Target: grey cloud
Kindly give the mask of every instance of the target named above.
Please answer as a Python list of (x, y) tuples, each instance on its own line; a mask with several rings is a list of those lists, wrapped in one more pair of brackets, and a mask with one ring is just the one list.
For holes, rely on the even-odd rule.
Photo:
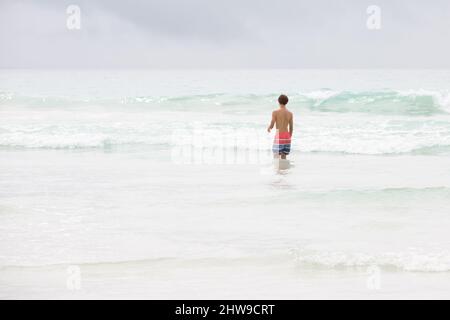
[[(318, 0), (314, 1), (298, 0), (152, 0), (148, 1), (88, 0), (59, 1), (43, 0), (0, 0), (0, 39), (2, 46), (0, 53), (0, 67), (100, 68), (117, 67), (124, 68), (159, 67), (163, 68), (190, 67), (246, 67), (283, 68), (396, 67), (419, 68), (429, 67), (449, 68), (450, 1), (437, 0), (432, 3), (420, 0), (383, 0), (375, 1), (382, 10), (382, 30), (370, 32), (366, 27), (366, 8), (374, 2), (355, 0)], [(66, 8), (68, 4), (78, 4), (82, 10), (82, 29), (78, 31), (69, 31), (65, 28)]]

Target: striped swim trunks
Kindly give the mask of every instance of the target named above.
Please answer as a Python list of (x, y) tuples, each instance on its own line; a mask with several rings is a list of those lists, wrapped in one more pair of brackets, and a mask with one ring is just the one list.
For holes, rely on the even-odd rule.
[(274, 154), (283, 155), (287, 155), (290, 153), (291, 143), (291, 136), (289, 132), (282, 132), (276, 134), (272, 150)]

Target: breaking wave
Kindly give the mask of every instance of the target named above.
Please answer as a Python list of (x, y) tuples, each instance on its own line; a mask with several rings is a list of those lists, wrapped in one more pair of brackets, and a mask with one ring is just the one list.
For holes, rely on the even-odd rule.
[[(198, 121), (212, 132), (210, 136), (237, 129), (253, 129), (258, 136), (265, 134), (266, 119), (276, 102), (276, 95), (239, 95), (217, 94), (169, 97), (131, 97), (118, 99), (46, 97), (27, 97), (6, 93), (0, 93), (0, 148), (78, 149), (91, 148), (106, 149), (125, 146), (174, 146), (173, 136), (177, 129), (185, 129)], [(291, 95), (290, 108), (296, 113), (298, 122), (293, 143), (293, 152), (316, 152), (381, 155), (388, 154), (450, 154), (450, 94), (443, 92), (418, 90), (414, 91), (398, 91), (354, 92), (323, 89), (316, 91)], [(270, 150), (271, 137), (265, 136), (257, 142), (237, 139), (235, 147), (239, 149), (249, 148), (253, 151)], [(204, 147), (216, 147), (218, 139), (206, 139)], [(187, 143), (197, 147), (188, 137)]]
[[(300, 109), (318, 112), (355, 113), (362, 113), (396, 115), (422, 115), (445, 114), (450, 113), (450, 92), (423, 90), (400, 91), (396, 90), (370, 91), (357, 92), (351, 91), (336, 91), (329, 89), (322, 89), (318, 91), (294, 93), (290, 94), (291, 101), (290, 105), (292, 109)], [(107, 98), (49, 97), (35, 97), (23, 96), (2, 92), (0, 96), (0, 106), (7, 105), (16, 105), (32, 107), (46, 106), (51, 107), (102, 105), (110, 107), (117, 106), (134, 106), (155, 107), (159, 106), (170, 109), (195, 111), (200, 110), (216, 110), (225, 107), (231, 108), (238, 107), (244, 110), (252, 109), (256, 106), (270, 106), (276, 103), (276, 94), (269, 94), (257, 95), (253, 94), (241, 95), (223, 94), (225, 93), (185, 96), (148, 96), (126, 97), (111, 99)]]

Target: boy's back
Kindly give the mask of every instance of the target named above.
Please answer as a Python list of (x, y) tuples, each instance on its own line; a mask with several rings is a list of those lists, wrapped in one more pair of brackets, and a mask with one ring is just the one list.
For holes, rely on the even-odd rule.
[(275, 120), (276, 125), (276, 129), (281, 133), (282, 132), (290, 132), (290, 125), (293, 119), (293, 115), (290, 111), (285, 108), (280, 108), (280, 109), (273, 111), (273, 117)]

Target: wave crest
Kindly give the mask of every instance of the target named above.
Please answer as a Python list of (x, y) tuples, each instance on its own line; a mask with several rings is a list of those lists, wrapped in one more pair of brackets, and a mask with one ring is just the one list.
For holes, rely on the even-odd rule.
[(373, 91), (361, 92), (343, 91), (321, 90), (308, 93), (303, 93), (298, 95), (299, 102), (302, 106), (314, 111), (325, 112), (334, 112), (345, 113), (352, 112), (378, 114), (413, 115), (430, 115), (450, 112), (450, 94), (443, 92), (421, 90), (399, 91), (388, 90), (384, 91)]
[[(408, 115), (421, 115), (444, 114), (450, 113), (450, 93), (442, 91), (421, 90), (408, 90), (404, 91), (392, 90), (366, 91), (337, 91), (329, 89), (323, 89), (314, 91), (290, 94), (290, 105), (292, 109), (302, 109), (317, 112), (357, 113)], [(0, 92), (0, 105), (35, 107), (44, 106), (51, 107), (74, 106), (89, 106), (93, 105), (110, 107), (115, 106), (159, 106), (170, 109), (194, 111), (198, 109), (202, 110), (239, 107), (245, 110), (266, 105), (273, 106), (276, 102), (277, 94), (253, 94), (239, 95), (222, 93), (184, 96), (142, 96), (114, 98), (97, 98), (93, 97), (83, 98), (79, 97), (23, 96), (5, 92)]]

